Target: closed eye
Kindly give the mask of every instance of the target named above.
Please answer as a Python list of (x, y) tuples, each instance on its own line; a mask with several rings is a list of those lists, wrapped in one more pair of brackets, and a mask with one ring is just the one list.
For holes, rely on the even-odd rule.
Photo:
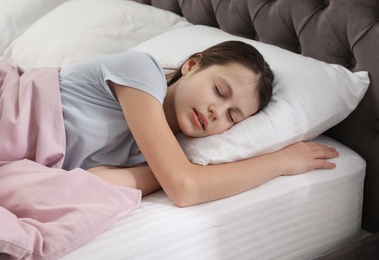
[(236, 123), (235, 120), (234, 120), (231, 112), (230, 109), (228, 109), (227, 114), (229, 120), (234, 124)]
[(218, 86), (215, 85), (215, 88), (214, 86), (216, 94), (220, 97), (224, 97), (223, 96)]

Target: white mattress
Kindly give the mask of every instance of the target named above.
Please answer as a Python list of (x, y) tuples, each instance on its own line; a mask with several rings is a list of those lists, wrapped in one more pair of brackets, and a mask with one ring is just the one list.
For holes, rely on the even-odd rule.
[(114, 225), (111, 229), (97, 237), (85, 245), (70, 253), (61, 259), (198, 259), (310, 259), (324, 254), (358, 238), (360, 230), (365, 168), (365, 161), (354, 152), (333, 140), (320, 136), (316, 140), (338, 148), (341, 157), (331, 160), (337, 163), (337, 168), (330, 170), (315, 170), (305, 174), (288, 177), (279, 177), (251, 190), (229, 198), (186, 208), (175, 207), (162, 190), (143, 199), (141, 206), (131, 214)]

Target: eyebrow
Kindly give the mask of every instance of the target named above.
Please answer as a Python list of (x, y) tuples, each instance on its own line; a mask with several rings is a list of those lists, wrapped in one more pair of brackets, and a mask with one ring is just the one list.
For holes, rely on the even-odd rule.
[[(222, 81), (223, 85), (227, 88), (228, 96), (232, 97), (233, 95), (233, 88), (232, 88), (230, 83), (229, 83), (228, 79), (225, 78), (221, 76), (221, 77), (218, 78)], [(233, 109), (238, 112), (238, 113), (242, 115), (243, 119), (247, 118), (247, 116), (245, 114), (240, 108), (236, 107)]]

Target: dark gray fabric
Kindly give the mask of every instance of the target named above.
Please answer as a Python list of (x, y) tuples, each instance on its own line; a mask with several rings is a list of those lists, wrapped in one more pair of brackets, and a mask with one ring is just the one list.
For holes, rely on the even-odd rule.
[(352, 244), (344, 247), (339, 250), (333, 252), (324, 257), (319, 258), (318, 260), (379, 260), (379, 232)]
[(365, 97), (358, 107), (346, 120), (329, 130), (326, 134), (358, 152), (367, 161), (367, 170), (365, 184), (362, 226), (370, 232), (379, 232), (379, 143), (378, 138), (379, 124), (378, 120), (379, 110), (379, 0), (278, 0), (274, 1), (264, 0), (135, 0), (141, 2), (172, 11), (185, 17), (192, 23), (218, 27), (227, 32), (279, 46), (297, 53), (331, 63), (340, 64), (353, 71), (365, 70), (369, 71), (371, 82), (369, 89)]

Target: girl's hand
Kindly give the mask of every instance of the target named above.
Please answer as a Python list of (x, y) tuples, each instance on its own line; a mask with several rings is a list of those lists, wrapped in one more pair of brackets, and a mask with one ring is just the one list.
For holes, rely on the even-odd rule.
[(326, 159), (336, 158), (340, 155), (335, 148), (331, 148), (323, 145), (316, 142), (299, 142), (288, 146), (277, 152), (281, 159), (284, 171), (283, 175), (293, 175), (302, 173), (316, 169), (322, 168), (323, 169), (331, 169), (336, 167), (336, 164), (328, 161)]

